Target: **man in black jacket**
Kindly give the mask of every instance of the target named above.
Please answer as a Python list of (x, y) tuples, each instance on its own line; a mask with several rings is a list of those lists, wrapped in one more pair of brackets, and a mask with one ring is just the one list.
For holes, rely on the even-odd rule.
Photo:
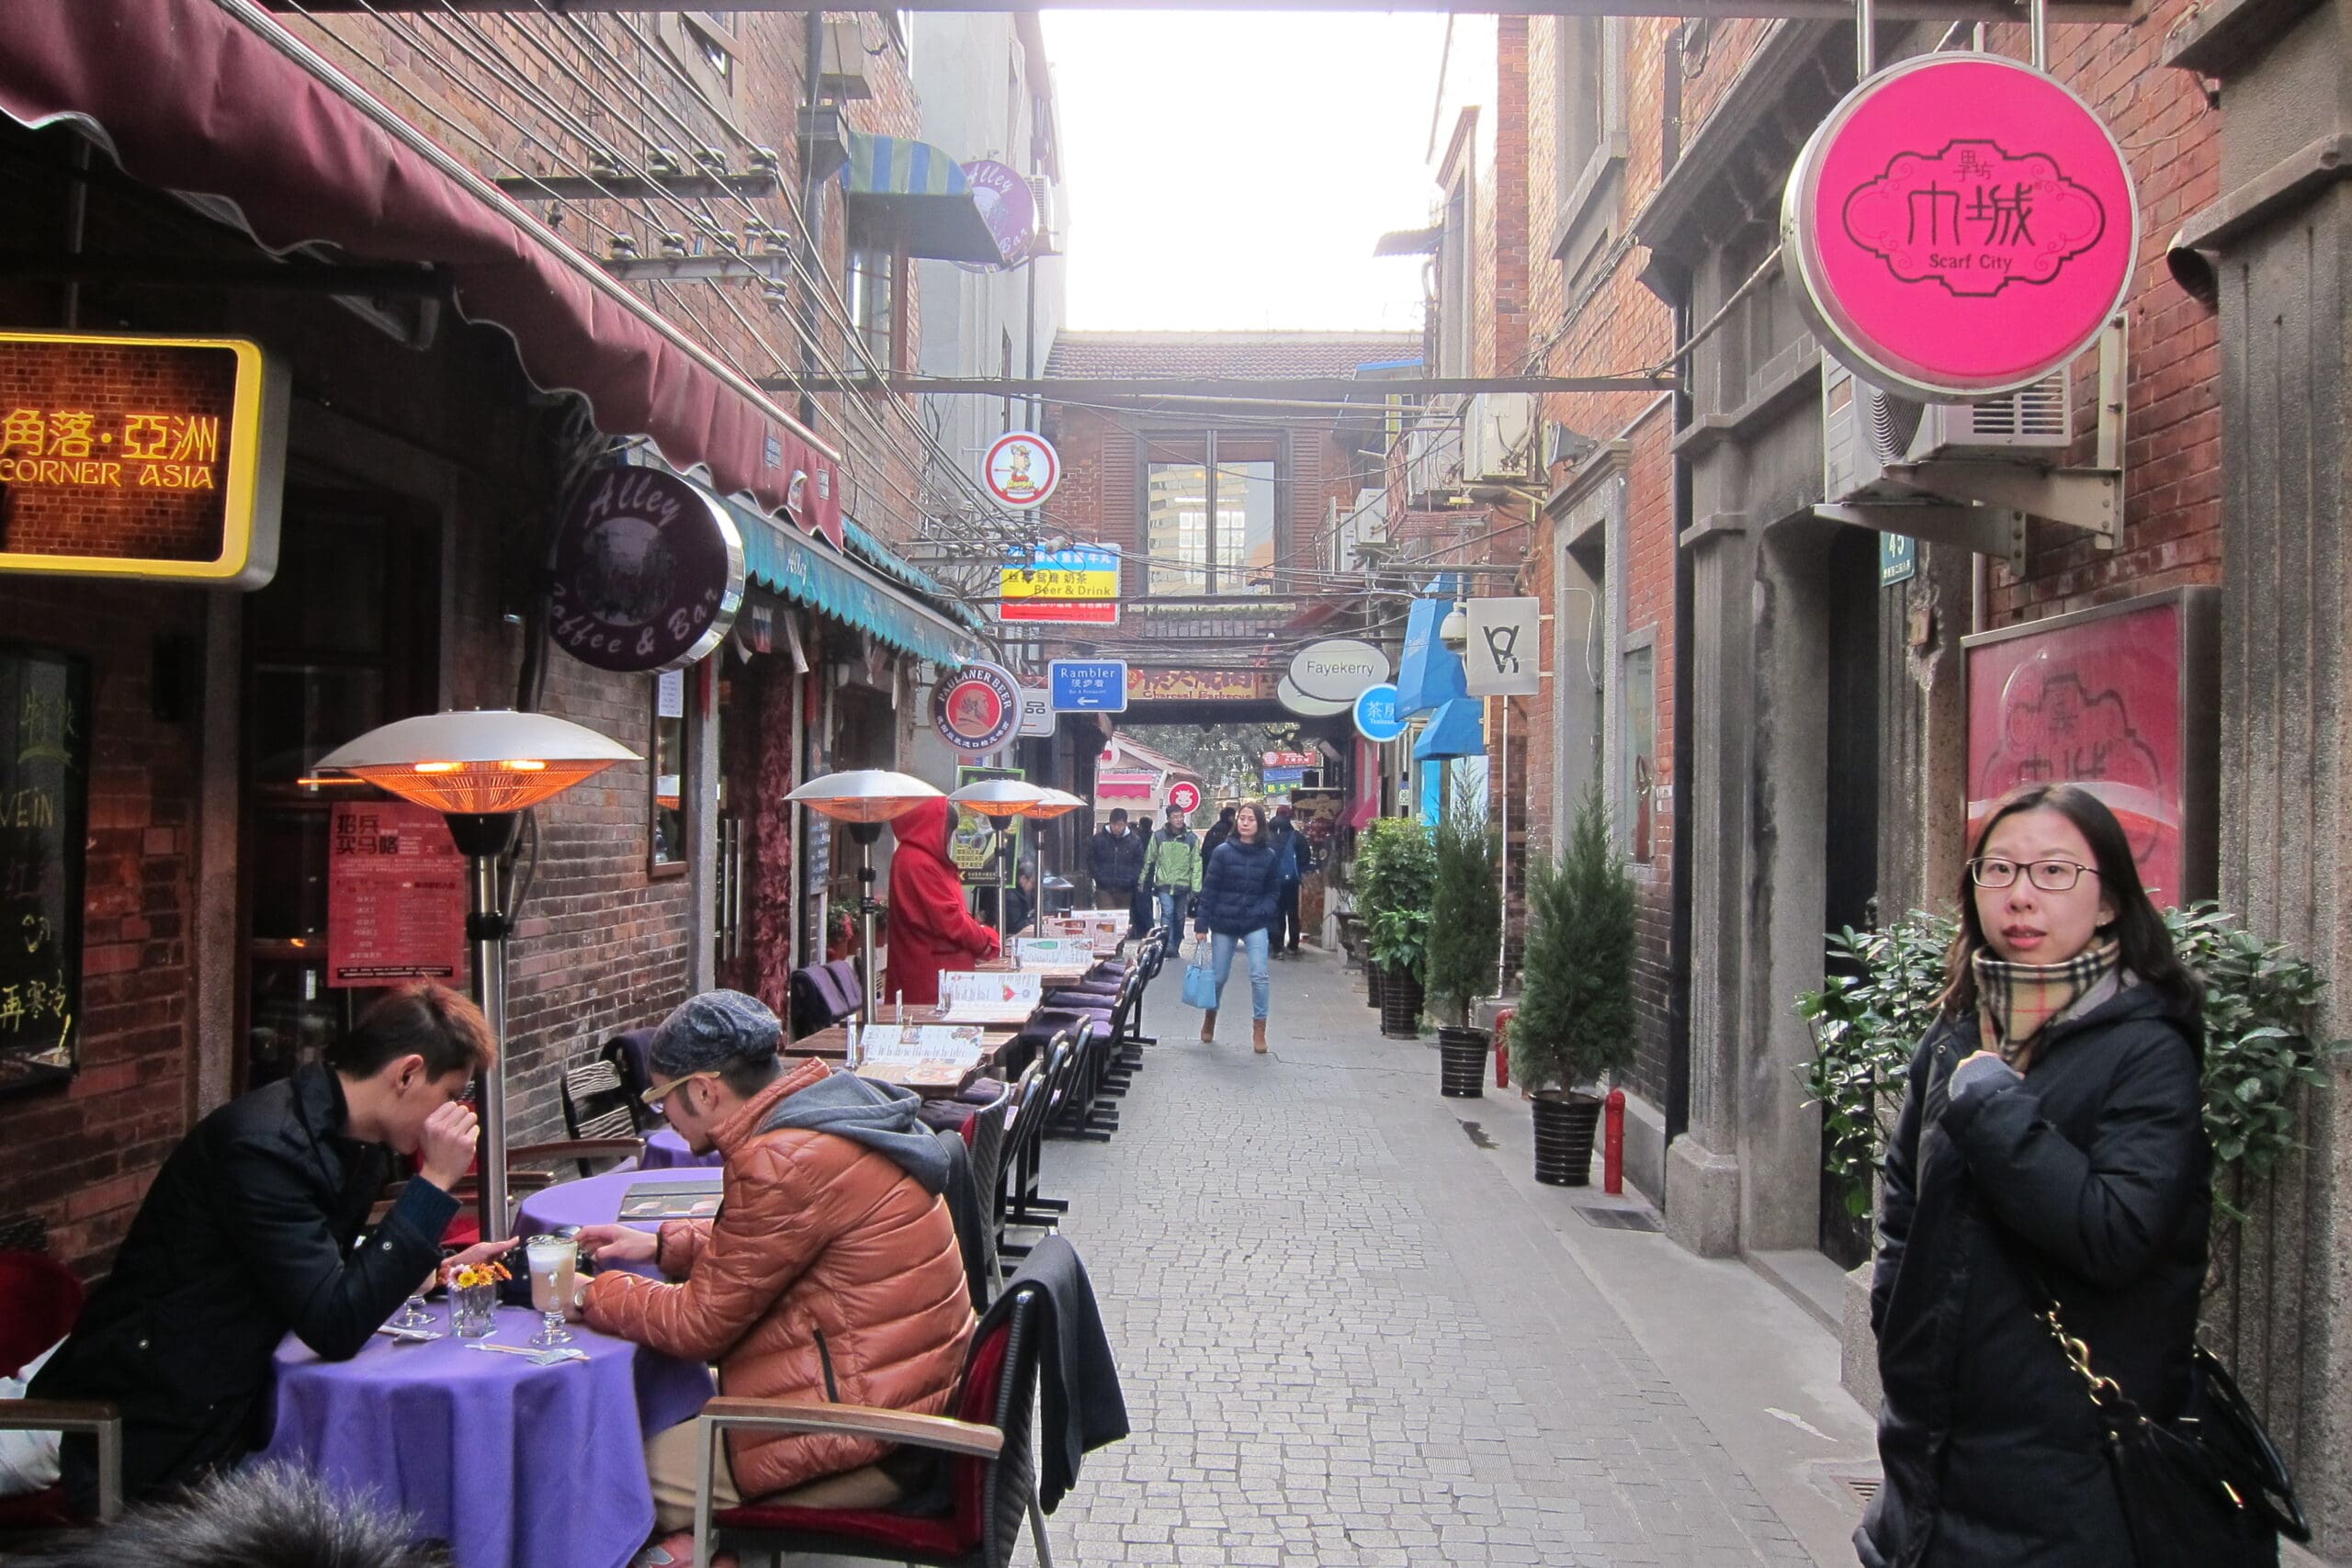
[(1130, 830), (1126, 810), (1114, 807), (1104, 827), (1098, 830), (1091, 843), (1090, 870), (1097, 896), (1096, 908), (1105, 909), (1128, 909), (1141, 878), (1147, 849), (1143, 839)]
[[(112, 1400), (123, 1415), (124, 1485), (131, 1498), (156, 1495), (233, 1462), (254, 1446), (275, 1349), (289, 1330), (322, 1359), (348, 1359), (440, 1263), (439, 1239), (459, 1206), (450, 1193), (474, 1156), (478, 1122), (464, 1098), (470, 1079), (492, 1061), (496, 1047), (482, 1014), (459, 994), (424, 984), (378, 1001), (321, 1063), (251, 1092), (207, 1116), (167, 1159), (141, 1204), (107, 1279), (93, 1292), (74, 1332), (32, 1384), (32, 1397)], [(66, 1438), (62, 1458), (70, 1500), (95, 1512), (95, 1450), (89, 1438)], [(392, 1154), (419, 1156), (420, 1170), (361, 1247), (352, 1246), (392, 1169)]]

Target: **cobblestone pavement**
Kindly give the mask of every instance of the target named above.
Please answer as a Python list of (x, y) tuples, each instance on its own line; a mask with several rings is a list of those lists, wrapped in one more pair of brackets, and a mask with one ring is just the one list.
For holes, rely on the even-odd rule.
[(1147, 1002), (1145, 1026), (1159, 1034), (1107, 1145), (1048, 1144), (1042, 1190), (1072, 1201), (1064, 1230), (1086, 1258), (1118, 1355), (1135, 1436), (1089, 1457), (1074, 1492), (1048, 1526), (1057, 1564), (1170, 1564), (1724, 1565), (1814, 1562), (1557, 1240), (1526, 1220), (1526, 1205), (1457, 1118), (1439, 1094), (1433, 1045), (1382, 1040), (1358, 976), (1317, 954), (1276, 966), (1271, 1054), (1250, 1051), (1246, 979), (1237, 974), (1216, 1044), (1202, 1045), (1171, 963)]

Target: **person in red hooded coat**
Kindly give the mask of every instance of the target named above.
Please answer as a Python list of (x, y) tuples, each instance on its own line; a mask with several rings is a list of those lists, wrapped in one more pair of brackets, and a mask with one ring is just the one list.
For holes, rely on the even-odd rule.
[(888, 998), (929, 1009), (938, 1001), (938, 976), (943, 971), (963, 969), (997, 955), (1001, 947), (995, 931), (976, 921), (967, 911), (961, 876), (946, 856), (950, 809), (944, 798), (929, 799), (891, 822), (897, 841), (888, 874)]

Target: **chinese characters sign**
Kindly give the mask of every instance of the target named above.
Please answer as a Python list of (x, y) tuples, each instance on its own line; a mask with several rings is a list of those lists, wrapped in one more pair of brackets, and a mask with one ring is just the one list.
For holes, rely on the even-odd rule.
[(0, 571), (130, 577), (252, 589), (265, 584), (275, 571), (283, 472), (287, 382), (256, 344), (247, 341), (0, 333)]
[(1275, 678), (1271, 671), (1252, 670), (1196, 670), (1144, 669), (1129, 665), (1126, 694), (1129, 702), (1165, 700), (1259, 701), (1270, 699), (1274, 694)]
[(977, 661), (947, 677), (933, 691), (933, 711), (934, 729), (952, 748), (977, 754), (995, 750), (1012, 738), (1022, 719), (1023, 693), (1010, 672), (994, 664)]
[(1874, 385), (1933, 400), (1966, 400), (2018, 389), (2081, 354), (2120, 307), (2135, 259), (2140, 224), (2131, 174), (2113, 138), (2094, 113), (2060, 83), (2013, 60), (1972, 54), (1919, 56), (1881, 73), (1849, 95), (1808, 142), (1788, 184), (1782, 216), (1783, 255), (1801, 301), (1828, 350)]
[(1124, 712), (1127, 705), (1127, 665), (1122, 660), (1054, 660), (1048, 665), (1051, 706), (1057, 712)]
[(1034, 559), (1008, 561), (1000, 570), (1000, 619), (1008, 622), (1105, 625), (1118, 625), (1121, 558), (1115, 547), (1079, 547), (1037, 555)]
[(466, 976), (467, 861), (458, 852), (440, 814), (420, 805), (389, 802), (337, 802), (333, 812), (329, 849), (328, 984), (334, 987), (377, 987), (411, 979), (434, 979), (458, 985)]
[(78, 1068), (91, 689), (87, 662), (63, 654), (0, 649), (0, 1092), (63, 1080)]

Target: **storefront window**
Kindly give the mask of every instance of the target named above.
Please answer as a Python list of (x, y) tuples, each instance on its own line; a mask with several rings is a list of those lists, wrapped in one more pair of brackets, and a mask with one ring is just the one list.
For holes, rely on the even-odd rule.
[(1209, 434), (1156, 439), (1147, 442), (1143, 547), (1147, 560), (1147, 590), (1149, 594), (1238, 596), (1264, 592), (1272, 584), (1278, 551), (1277, 461), (1272, 443), (1265, 439)]
[(656, 874), (684, 873), (687, 858), (687, 828), (683, 784), (685, 762), (686, 672), (673, 670), (654, 677), (654, 712), (650, 750), (650, 870)]

